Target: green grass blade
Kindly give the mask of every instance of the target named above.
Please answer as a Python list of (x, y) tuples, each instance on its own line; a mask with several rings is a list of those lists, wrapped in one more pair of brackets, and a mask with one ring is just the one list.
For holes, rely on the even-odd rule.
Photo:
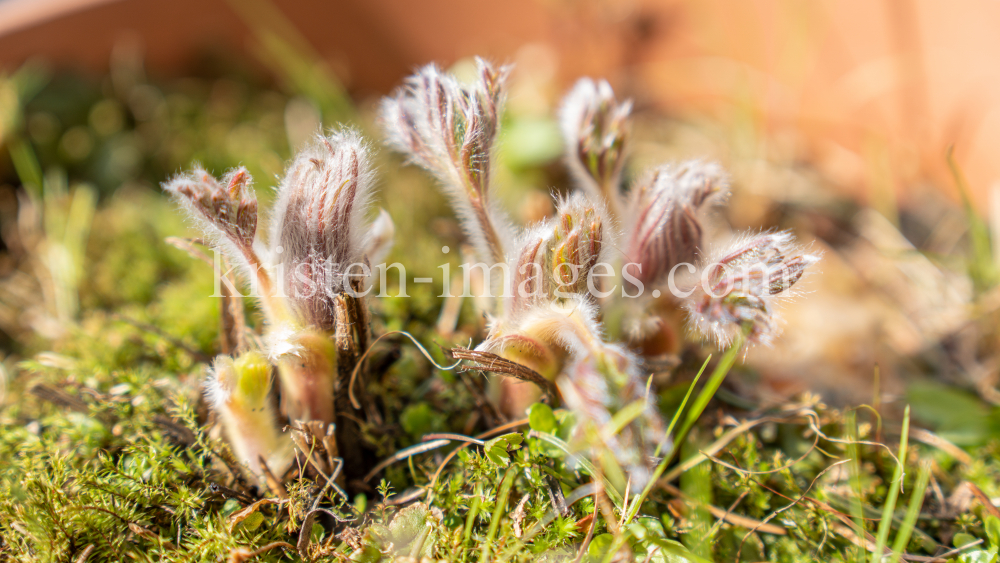
[(686, 437), (705, 409), (726, 377), (743, 347), (745, 339), (744, 335), (739, 335), (723, 356), (704, 387), (696, 398), (685, 418), (684, 424), (678, 434), (674, 448), (675, 453), (679, 449)]
[[(665, 433), (664, 439), (658, 445), (653, 457), (658, 457), (662, 452), (663, 444), (667, 442), (673, 430), (680, 418), (697, 384), (707, 367), (713, 356), (709, 355), (696, 375), (689, 387), (682, 401), (671, 420)], [(665, 462), (663, 462), (664, 468), (665, 470)]]
[[(670, 422), (664, 436), (664, 438), (658, 446), (653, 457), (658, 457), (661, 453), (663, 444), (669, 439), (676, 424), (679, 420), (683, 412), (692, 393), (705, 370), (712, 356), (710, 355), (705, 361), (694, 379), (690, 385), (682, 401)], [(665, 471), (671, 456), (666, 456), (660, 462), (655, 469), (648, 483), (640, 494), (632, 504), (625, 522), (627, 523), (633, 520), (645, 499), (652, 490), (656, 483)]]
[(969, 226), (969, 237), (971, 249), (969, 273), (978, 294), (995, 285), (997, 281), (997, 266), (993, 261), (992, 244), (989, 227), (976, 211), (968, 184), (953, 154), (953, 147), (949, 147), (946, 159), (957, 188), (960, 194)]
[[(568, 456), (574, 455), (567, 443), (552, 434), (531, 431), (528, 437), (534, 437), (553, 446), (560, 449)], [(606, 478), (603, 477), (604, 491), (616, 506), (622, 508), (623, 498), (622, 493), (615, 488)], [(576, 460), (591, 476), (603, 475), (590, 460), (580, 455)]]
[(877, 563), (883, 559), (884, 553), (892, 523), (893, 516), (898, 496), (902, 483), (907, 452), (909, 424), (909, 405), (905, 408), (902, 432), (898, 457), (899, 461), (894, 471), (894, 475), (889, 488), (881, 519), (877, 533), (875, 549), (872, 553), (870, 563)]
[(472, 530), (480, 509), (482, 495), (483, 493), (482, 486), (477, 486), (476, 493), (473, 498), (467, 517), (463, 534), (463, 543), (467, 545), (471, 538)]
[[(851, 513), (856, 535), (863, 540), (866, 531), (862, 501), (863, 497), (863, 491), (861, 481), (860, 451), (857, 442), (859, 435), (856, 419), (856, 412), (852, 411), (845, 415), (845, 432), (848, 438), (847, 451), (847, 457), (851, 460), (849, 464), (851, 485), (854, 490), (854, 497), (851, 501)], [(865, 550), (859, 547), (856, 553), (856, 561), (861, 563), (865, 561)]]
[[(689, 533), (685, 533), (681, 537), (682, 542), (687, 549), (698, 556), (708, 560), (713, 560), (713, 518), (708, 508), (713, 502), (712, 466), (708, 464), (699, 464), (683, 474), (680, 480), (680, 488), (693, 502), (688, 508), (686, 518), (689, 523)], [(695, 455), (700, 448), (696, 440), (686, 441), (684, 449), (686, 455)]]
[(492, 544), (496, 537), (500, 522), (504, 514), (509, 494), (517, 472), (517, 464), (512, 464), (507, 470), (500, 485), (496, 498), (496, 503), (492, 514), (487, 536), (482, 546), (482, 552), (481, 561), (490, 561), (490, 551)]
[(16, 172), (26, 191), (36, 202), (42, 198), (43, 178), (40, 164), (33, 148), (28, 142), (19, 137), (12, 137), (8, 143), (11, 160)]
[(930, 467), (929, 463), (922, 463), (913, 490), (904, 520), (895, 538), (892, 548), (892, 555), (890, 563), (898, 563), (908, 544), (923, 504), (925, 491), (929, 481), (930, 473)]
[(627, 426), (637, 418), (642, 415), (646, 408), (647, 404), (646, 399), (639, 399), (627, 405), (621, 410), (614, 414), (612, 418), (601, 431), (604, 435), (613, 436), (621, 432)]
[[(706, 395), (706, 391), (713, 381), (717, 381), (713, 388), (717, 389), (734, 362), (735, 358), (742, 346), (741, 338), (726, 353), (712, 374), (710, 381), (698, 396), (698, 401), (693, 407), (686, 420), (690, 420), (692, 413), (697, 410), (694, 420), (701, 414), (711, 397), (702, 400)], [(674, 454), (679, 448), (681, 443), (680, 439), (675, 442), (671, 454), (666, 455), (657, 466), (640, 495), (632, 502), (625, 520), (626, 524), (632, 521), (635, 517), (642, 504), (665, 471)], [(693, 381), (669, 424), (663, 440), (657, 449), (655, 455), (660, 455), (662, 448), (662, 444), (667, 441), (684, 411), (688, 401), (711, 359), (710, 355), (704, 363)], [(621, 534), (608, 553), (610, 557), (619, 550), (624, 543), (625, 534)]]

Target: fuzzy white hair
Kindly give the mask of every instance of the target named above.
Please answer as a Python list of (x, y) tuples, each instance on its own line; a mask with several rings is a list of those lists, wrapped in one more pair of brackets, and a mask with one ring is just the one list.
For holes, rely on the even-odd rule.
[(650, 171), (638, 181), (631, 191), (626, 209), (626, 222), (629, 226), (625, 249), (628, 262), (641, 264), (642, 270), (635, 276), (645, 284), (660, 284), (675, 265), (695, 262), (702, 250), (704, 228), (703, 223), (711, 208), (724, 204), (730, 190), (728, 176), (719, 164), (700, 160), (691, 160), (679, 163), (662, 165)]
[(239, 273), (248, 281), (256, 275), (255, 257), (253, 252), (258, 220), (257, 200), (252, 185), (252, 179), (244, 167), (231, 170), (220, 181), (197, 164), (190, 172), (179, 174), (161, 185), (199, 227), (212, 246), (221, 251), (237, 265)]
[[(617, 212), (621, 209), (620, 182), (627, 149), (632, 105), (631, 100), (618, 101), (609, 83), (604, 79), (596, 81), (590, 78), (581, 78), (563, 99), (559, 112), (559, 121), (565, 144), (566, 164), (574, 181), (591, 197), (599, 201), (606, 201), (611, 208)], [(595, 178), (594, 171), (589, 168), (591, 159), (599, 167), (601, 178)]]
[[(333, 326), (332, 296), (342, 291), (347, 282), (342, 278), (346, 268), (353, 264), (364, 263), (366, 251), (376, 239), (367, 218), (373, 195), (374, 173), (371, 162), (371, 148), (356, 131), (346, 129), (321, 137), (298, 154), (288, 168), (278, 190), (278, 198), (273, 212), (270, 240), (270, 256), (276, 267), (280, 265), (284, 289), (289, 295), (293, 311), (306, 323), (327, 329)], [(316, 285), (309, 291), (296, 291), (295, 284), (302, 283), (302, 275)]]
[(381, 103), (380, 118), (389, 145), (435, 176), (453, 205), (465, 231), (482, 261), (493, 263), (505, 261), (506, 243), (513, 238), (510, 221), (491, 198), (491, 173), (495, 140), (497, 136), (504, 99), (504, 84), (510, 69), (505, 66), (495, 68), (483, 59), (477, 59), (478, 79), (471, 85), (462, 84), (453, 76), (443, 72), (435, 65), (427, 65), (408, 78), (400, 89)]
[(791, 233), (786, 231), (767, 231), (761, 233), (740, 235), (727, 245), (717, 249), (703, 261), (700, 279), (695, 286), (694, 291), (684, 302), (684, 308), (688, 311), (689, 327), (695, 332), (707, 337), (721, 347), (728, 347), (746, 330), (747, 343), (770, 346), (781, 331), (780, 315), (775, 305), (795, 294), (794, 287), (822, 257), (817, 253), (808, 253), (796, 244)]

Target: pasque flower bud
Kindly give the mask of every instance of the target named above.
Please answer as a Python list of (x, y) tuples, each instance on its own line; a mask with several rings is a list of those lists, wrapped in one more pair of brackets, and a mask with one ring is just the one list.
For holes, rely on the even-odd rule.
[(471, 85), (461, 84), (456, 78), (441, 71), (434, 65), (427, 65), (407, 79), (403, 87), (381, 103), (381, 120), (391, 146), (434, 175), (442, 185), (457, 211), (467, 235), (473, 243), (481, 260), (493, 263), (505, 262), (505, 241), (510, 239), (508, 220), (494, 205), (490, 198), (493, 151), (503, 104), (504, 87), (509, 67), (495, 67), (481, 59), (477, 59), (477, 80)]
[(355, 131), (342, 131), (327, 137), (322, 137), (299, 153), (289, 167), (279, 187), (270, 237), (271, 253), (280, 270), (284, 293), (289, 296), (289, 303), (297, 325), (330, 331), (334, 329), (334, 297), (349, 285), (346, 275), (361, 276), (367, 247), (371, 231), (366, 218), (372, 196), (373, 173), (369, 147)]
[(214, 243), (228, 250), (227, 254), (241, 265), (243, 272), (253, 277), (260, 264), (253, 250), (253, 243), (256, 235), (258, 219), (257, 201), (251, 185), (251, 177), (244, 167), (229, 173), (220, 181), (201, 168), (197, 167), (192, 172), (178, 176), (162, 185), (190, 214), (201, 226)]
[(785, 232), (770, 232), (737, 240), (728, 250), (708, 260), (700, 279), (686, 303), (692, 328), (723, 346), (730, 344), (742, 330), (748, 342), (770, 345), (780, 331), (774, 302), (788, 296), (793, 285), (801, 279), (807, 268), (819, 261), (819, 256), (803, 253), (794, 245), (792, 234)]
[(728, 192), (727, 176), (717, 164), (698, 161), (689, 161), (676, 165), (663, 165), (650, 172), (633, 187), (629, 200), (625, 220), (630, 228), (625, 250), (628, 263), (641, 265), (641, 269), (635, 266), (627, 266), (629, 273), (644, 284), (662, 283), (676, 264), (695, 262), (702, 245), (704, 215), (709, 208), (723, 202)]
[(250, 351), (234, 359), (227, 356), (218, 356), (205, 383), (206, 396), (213, 409), (218, 413), (226, 435), (238, 459), (246, 465), (250, 474), (257, 479), (261, 479), (262, 471), (260, 460), (264, 459), (271, 471), (280, 474), (284, 472), (291, 458), (291, 443), (279, 433), (277, 420), (271, 404), (269, 393), (271, 386), (271, 366), (260, 352)]
[(271, 234), (271, 254), (277, 263), (291, 318), (275, 326), (270, 339), (272, 355), (278, 366), (282, 384), (283, 406), (292, 419), (333, 422), (338, 358), (337, 348), (332, 341), (337, 328), (339, 295), (358, 288), (368, 267), (367, 254), (384, 252), (393, 227), (387, 215), (380, 215), (377, 230), (366, 220), (372, 196), (373, 173), (369, 147), (356, 132), (342, 131), (321, 139), (302, 151), (291, 164), (279, 188)]
[(603, 205), (589, 200), (580, 193), (557, 201), (556, 216), (547, 222), (528, 231), (515, 245), (511, 264), (511, 295), (506, 313), (510, 316), (516, 316), (534, 305), (573, 296), (590, 296), (591, 270), (603, 259), (607, 235), (610, 230)]
[(603, 244), (605, 226), (601, 207), (579, 197), (572, 197), (557, 204), (556, 225), (551, 250), (551, 272), (557, 297), (561, 297), (567, 293), (580, 294), (588, 294), (588, 280), (592, 269), (600, 260)]
[(281, 382), (282, 396), (281, 406), (292, 420), (317, 420), (329, 423), (335, 421), (335, 399), (338, 355), (330, 333), (306, 328), (272, 336), (276, 339), (281, 339), (284, 348), (276, 354), (272, 348), (272, 358), (276, 361)]
[(560, 122), (566, 145), (566, 159), (568, 168), (579, 185), (596, 201), (605, 201), (617, 216), (621, 211), (620, 183), (625, 160), (630, 125), (631, 101), (618, 101), (607, 81), (582, 78), (565, 97), (560, 112)]

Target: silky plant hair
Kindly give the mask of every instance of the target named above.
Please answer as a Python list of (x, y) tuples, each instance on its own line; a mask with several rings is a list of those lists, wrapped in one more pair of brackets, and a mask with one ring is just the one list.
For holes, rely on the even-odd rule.
[[(432, 64), (420, 69), (381, 104), (380, 119), (389, 146), (429, 172), (450, 199), (465, 232), (486, 267), (504, 264), (509, 275), (507, 291), (494, 308), (484, 311), (489, 320), (489, 334), (476, 348), (479, 365), (488, 371), (487, 353), (521, 365), (539, 377), (555, 381), (564, 402), (591, 428), (600, 427), (633, 401), (647, 402), (633, 422), (602, 444), (640, 486), (648, 473), (648, 454), (663, 439), (661, 418), (645, 392), (648, 375), (639, 356), (621, 343), (607, 341), (603, 319), (610, 315), (623, 325), (656, 326), (642, 321), (659, 292), (642, 290), (666, 287), (678, 265), (691, 264), (696, 273), (706, 273), (716, 285), (730, 279), (726, 269), (714, 269), (702, 248), (715, 210), (727, 202), (730, 179), (718, 164), (701, 160), (662, 164), (641, 175), (627, 191), (623, 185), (631, 136), (632, 101), (618, 99), (606, 80), (581, 79), (568, 93), (558, 110), (565, 146), (564, 160), (577, 192), (556, 201), (554, 217), (524, 228), (514, 227), (492, 200), (493, 146), (498, 134), (508, 67), (497, 67), (477, 58), (477, 79), (465, 85)], [(749, 335), (745, 343), (770, 343), (776, 333), (773, 301), (785, 294), (817, 258), (805, 253), (789, 254), (792, 236), (785, 233), (752, 244), (756, 250), (729, 252), (747, 262), (752, 254), (763, 265), (766, 290), (750, 284), (750, 277), (736, 278), (730, 293), (705, 295), (692, 291), (686, 304), (667, 294), (660, 298), (688, 311), (691, 326), (723, 347), (733, 342), (737, 333)], [(615, 286), (632, 288), (642, 305), (620, 314), (620, 299), (590, 278), (610, 263)]]
[(587, 77), (579, 80), (565, 97), (560, 110), (560, 124), (565, 144), (565, 162), (574, 182), (592, 199), (605, 200), (616, 213), (621, 213), (623, 203), (619, 191), (630, 134), (630, 117), (632, 106), (631, 101), (618, 101), (609, 83), (604, 80), (595, 81)]
[[(362, 298), (348, 301), (370, 276), (369, 259), (382, 259), (391, 245), (394, 228), (388, 215), (382, 210), (374, 221), (369, 221), (375, 182), (370, 145), (355, 131), (346, 129), (319, 136), (294, 157), (278, 187), (267, 240), (259, 239), (257, 202), (249, 173), (241, 167), (218, 180), (200, 166), (165, 183), (162, 187), (194, 218), (211, 245), (238, 266), (239, 277), (259, 300), (265, 319), (262, 347), (242, 346), (235, 357), (219, 356), (205, 381), (207, 401), (218, 414), (235, 451), (252, 475), (260, 477), (262, 460), (280, 474), (291, 460), (291, 438), (280, 432), (279, 418), (334, 424), (341, 381), (338, 374), (355, 366), (344, 366), (344, 340), (367, 330)], [(277, 371), (281, 400), (281, 416), (272, 409), (274, 367)]]
[(706, 264), (684, 305), (689, 313), (691, 328), (712, 340), (720, 347), (729, 347), (740, 335), (750, 344), (771, 345), (781, 332), (780, 319), (777, 308), (781, 301), (791, 296), (795, 285), (819, 259), (818, 255), (808, 253), (795, 244), (791, 233), (781, 231), (739, 236), (705, 260)]
[(311, 325), (330, 332), (334, 327), (332, 297), (351, 285), (346, 275), (359, 272), (345, 272), (348, 265), (365, 263), (372, 230), (367, 217), (373, 193), (374, 176), (369, 146), (355, 131), (341, 131), (321, 139), (299, 152), (291, 163), (280, 184), (271, 227), (269, 250), (273, 260), (280, 267), (284, 292), (305, 298), (293, 299), (290, 303), (300, 324)]
[(392, 148), (407, 155), (411, 161), (434, 175), (444, 192), (449, 197), (480, 260), (492, 263), (503, 262), (505, 254), (505, 241), (509, 240), (512, 232), (508, 219), (493, 201), (492, 182), (495, 147), (504, 99), (504, 88), (510, 69), (506, 66), (497, 67), (477, 58), (477, 74), (474, 83), (465, 85), (433, 64), (425, 66), (408, 78), (395, 94), (383, 100), (380, 111), (387, 142)]
[(688, 161), (677, 164), (664, 164), (649, 171), (633, 185), (628, 197), (624, 219), (631, 227), (624, 249), (628, 261), (641, 267), (627, 266), (630, 272), (642, 283), (654, 286), (661, 285), (676, 264), (695, 263), (699, 258), (704, 232), (705, 214), (713, 208), (723, 204), (728, 193), (728, 177), (718, 164), (699, 161)]

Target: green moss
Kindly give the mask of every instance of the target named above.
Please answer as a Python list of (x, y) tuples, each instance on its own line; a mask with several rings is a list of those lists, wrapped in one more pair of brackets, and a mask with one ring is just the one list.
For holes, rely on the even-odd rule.
[[(24, 104), (26, 138), (39, 156), (40, 170), (64, 170), (72, 182), (96, 185), (103, 197), (91, 229), (79, 292), (81, 314), (55, 335), (19, 339), (4, 363), (7, 384), (0, 406), (0, 560), (68, 561), (89, 553), (90, 561), (216, 561), (271, 546), (256, 557), (259, 561), (299, 560), (298, 542), (313, 560), (398, 561), (407, 556), (475, 562), (486, 552), (495, 560), (530, 561), (576, 558), (585, 537), (593, 537), (583, 560), (604, 561), (617, 533), (635, 559), (666, 562), (741, 561), (855, 561), (857, 550), (846, 533), (852, 504), (860, 504), (864, 518), (879, 518), (895, 465), (885, 448), (859, 444), (859, 475), (826, 468), (848, 455), (843, 413), (808, 401), (749, 413), (716, 400), (697, 421), (685, 451), (693, 456), (732, 429), (735, 419), (771, 419), (739, 434), (707, 460), (681, 473), (681, 497), (662, 487), (654, 488), (631, 525), (618, 530), (623, 507), (594, 495), (595, 469), (556, 444), (572, 443), (577, 425), (565, 411), (536, 404), (526, 424), (483, 438), (484, 446), (451, 444), (396, 461), (363, 486), (356, 483), (349, 503), (319, 479), (303, 478), (285, 484), (287, 499), (237, 481), (226, 445), (210, 431), (199, 385), (209, 359), (217, 352), (219, 308), (210, 267), (163, 242), (167, 236), (192, 236), (181, 214), (151, 186), (196, 158), (216, 172), (242, 162), (260, 179), (279, 173), (288, 148), (282, 118), (289, 97), (242, 79), (190, 80), (163, 86), (138, 82), (126, 93), (106, 79), (101, 85), (59, 75)], [(380, 460), (418, 443), (430, 431), (477, 435), (489, 428), (481, 397), (482, 375), (441, 371), (405, 339), (390, 336), (379, 343), (368, 360), (374, 369), (366, 391), (377, 399), (380, 417), (361, 425), (362, 437)], [(1000, 442), (994, 410), (975, 395), (929, 387), (911, 389), (914, 412), (965, 446), (967, 459), (914, 443), (901, 498), (909, 498), (918, 460), (932, 460), (935, 483), (948, 495), (968, 481), (992, 498), (1000, 496)], [(406, 262), (409, 277), (439, 276), (438, 264), (447, 256), (456, 272), (461, 238), (443, 199), (419, 176), (386, 157), (385, 205), (397, 220), (398, 242), (390, 261)], [(447, 363), (439, 346), (464, 345), (481, 336), (484, 322), (465, 299), (454, 335), (437, 334), (442, 286), (410, 284), (407, 297), (374, 298), (376, 334), (403, 329), (423, 344), (437, 363)], [(939, 554), (952, 537), (986, 539), (984, 553), (997, 546), (979, 505), (962, 515), (946, 514), (928, 496), (907, 549), (922, 555)], [(702, 357), (687, 357), (670, 385), (660, 385), (661, 409), (668, 419), (677, 408)], [(521, 184), (548, 176), (547, 159), (525, 153), (501, 175)], [(72, 131), (93, 143), (86, 155), (68, 155), (62, 140)], [(419, 503), (393, 504), (419, 488), (427, 491)], [(517, 135), (534, 135), (538, 122), (511, 125)], [(750, 528), (765, 521), (784, 530), (782, 535)], [(546, 150), (551, 149), (551, 124), (543, 124)], [(903, 515), (899, 507), (889, 539), (898, 531)], [(557, 511), (560, 497), (577, 501)], [(250, 508), (261, 497), (278, 502)], [(311, 516), (314, 506), (332, 512)], [(718, 520), (726, 512), (741, 519)]]

